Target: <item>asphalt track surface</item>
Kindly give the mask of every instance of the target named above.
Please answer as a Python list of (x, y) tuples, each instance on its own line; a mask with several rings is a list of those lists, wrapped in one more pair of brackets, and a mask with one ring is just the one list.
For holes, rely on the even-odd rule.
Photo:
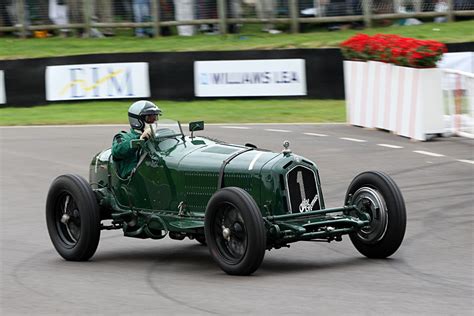
[(393, 177), (403, 192), (408, 211), (407, 230), (402, 247), (389, 260), (368, 260), (356, 251), (347, 237), (339, 243), (298, 242), (287, 248), (268, 252), (260, 269), (251, 277), (238, 277), (225, 275), (212, 260), (206, 248), (191, 240), (143, 240), (123, 237), (119, 231), (103, 231), (98, 250), (91, 261), (79, 263), (63, 261), (53, 248), (46, 230), (44, 208), (47, 191), (52, 180), (62, 173), (76, 173), (87, 177), (91, 157), (102, 149), (108, 147), (114, 134), (124, 127), (117, 126), (0, 128), (1, 158), (1, 314), (152, 314), (156, 315), (233, 314), (261, 315), (278, 314), (334, 315), (351, 314), (473, 315), (473, 297), (474, 141), (463, 138), (447, 138), (424, 143), (411, 141), (388, 133), (340, 125), (245, 125), (207, 126), (203, 134), (236, 143), (252, 142), (262, 147), (280, 151), (284, 140), (291, 140), (291, 150), (316, 162), (321, 170), (323, 189), (328, 207), (341, 206), (348, 184), (357, 173), (367, 170), (383, 170)]

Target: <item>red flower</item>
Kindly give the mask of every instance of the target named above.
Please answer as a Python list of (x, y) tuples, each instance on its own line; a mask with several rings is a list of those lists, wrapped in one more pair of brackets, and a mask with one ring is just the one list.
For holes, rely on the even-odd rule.
[(428, 40), (419, 40), (411, 38), (405, 38), (397, 35), (379, 34), (372, 36), (364, 34), (358, 34), (341, 43), (341, 50), (345, 58), (351, 60), (373, 60), (393, 63), (397, 65), (420, 68), (423, 67), (435, 67), (436, 63), (447, 50), (445, 45), (439, 42)]

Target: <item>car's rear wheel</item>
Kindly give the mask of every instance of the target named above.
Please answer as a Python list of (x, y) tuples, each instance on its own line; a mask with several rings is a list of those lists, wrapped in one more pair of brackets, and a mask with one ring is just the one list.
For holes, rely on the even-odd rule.
[(263, 261), (266, 247), (266, 232), (261, 213), (256, 203), (253, 199), (245, 190), (235, 187), (229, 187), (220, 190), (213, 195), (207, 206), (205, 218), (205, 237), (212, 257), (222, 270), (231, 275), (249, 275), (256, 271)]
[[(349, 186), (346, 195), (346, 202), (351, 194), (352, 204), (357, 206), (361, 210), (367, 214), (370, 220), (369, 225), (361, 228), (356, 232), (350, 234), (351, 241), (359, 252), (369, 258), (385, 258), (390, 256), (397, 251), (402, 242), (405, 233), (406, 225), (406, 214), (405, 203), (400, 190), (392, 178), (381, 172), (370, 171), (364, 172), (356, 176)], [(358, 216), (355, 212), (353, 215)]]
[(84, 261), (90, 259), (96, 251), (100, 237), (100, 212), (95, 195), (87, 181), (83, 178), (77, 175), (62, 175), (54, 180), (48, 192), (46, 207), (46, 219), (49, 235), (54, 246), (57, 251), (64, 259), (74, 261)]

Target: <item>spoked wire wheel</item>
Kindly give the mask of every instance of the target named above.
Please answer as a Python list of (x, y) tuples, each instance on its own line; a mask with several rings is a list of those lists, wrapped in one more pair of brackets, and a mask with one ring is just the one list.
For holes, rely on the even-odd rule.
[(46, 219), (49, 235), (54, 246), (60, 255), (67, 260), (81, 261), (89, 259), (96, 251), (100, 237), (100, 213), (96, 197), (90, 186), (85, 179), (76, 175), (62, 175), (54, 180), (49, 190), (46, 205)]
[(65, 191), (61, 194), (57, 201), (55, 208), (56, 220), (56, 224), (59, 236), (63, 242), (67, 245), (74, 246), (79, 241), (81, 234), (81, 222), (80, 213), (77, 207), (76, 203), (70, 193)]
[(214, 260), (226, 273), (234, 275), (247, 275), (251, 274), (257, 270), (263, 260), (266, 248), (266, 232), (261, 212), (253, 198), (245, 190), (235, 187), (227, 187), (216, 192), (211, 198), (207, 206), (205, 218), (205, 236), (209, 251)]
[(242, 216), (236, 206), (230, 203), (224, 203), (219, 206), (214, 218), (212, 233), (218, 249), (223, 259), (231, 264), (237, 264), (244, 258), (248, 245), (247, 231)]

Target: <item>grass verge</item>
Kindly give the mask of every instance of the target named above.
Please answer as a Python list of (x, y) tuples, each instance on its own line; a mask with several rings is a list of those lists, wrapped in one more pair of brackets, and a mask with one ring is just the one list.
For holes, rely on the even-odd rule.
[[(272, 100), (218, 100), (183, 102), (167, 101), (154, 101), (163, 111), (163, 117), (187, 122), (195, 120), (203, 120), (208, 123), (254, 123), (277, 122), (283, 123), (300, 122), (316, 123), (325, 122), (345, 122), (345, 108), (343, 100), (304, 100), (300, 99)], [(15, 125), (53, 125), (76, 124), (128, 124), (127, 111), (131, 101), (103, 101), (97, 102), (64, 103), (25, 108), (0, 108), (0, 125), (6, 126)]]
[(154, 39), (135, 38), (131, 36), (132, 31), (121, 32), (118, 37), (86, 39), (80, 38), (62, 38), (54, 37), (42, 39), (28, 39), (24, 40), (10, 37), (0, 37), (0, 59), (10, 59), (63, 56), (70, 55), (108, 53), (143, 52), (172, 51), (198, 51), (268, 49), (310, 48), (335, 47), (340, 43), (356, 33), (374, 34), (378, 33), (395, 34), (422, 39), (432, 39), (447, 43), (454, 42), (465, 42), (474, 41), (474, 20), (468, 21), (438, 24), (428, 23), (416, 26), (395, 26), (383, 27), (361, 30), (344, 30), (331, 32), (321, 27), (314, 28), (311, 32), (296, 34), (280, 34), (274, 35), (258, 32), (259, 28), (246, 26), (241, 34), (222, 36), (197, 35), (192, 37), (185, 37), (173, 36)]

